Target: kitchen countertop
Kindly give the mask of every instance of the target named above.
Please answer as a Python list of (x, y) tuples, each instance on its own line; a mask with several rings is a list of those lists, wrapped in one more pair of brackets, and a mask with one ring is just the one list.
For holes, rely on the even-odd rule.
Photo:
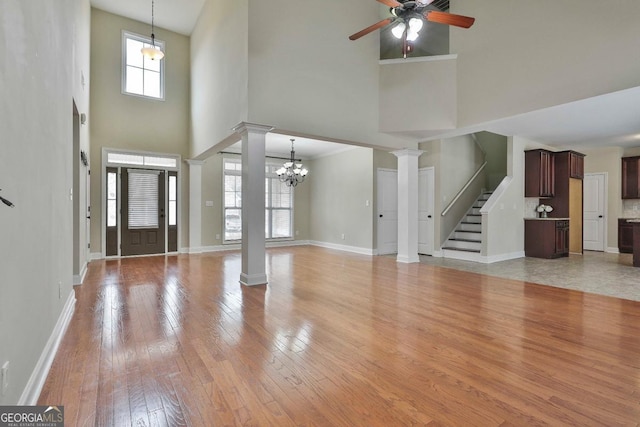
[[(568, 220), (571, 218), (553, 218), (549, 217), (547, 218), (523, 218), (526, 220), (536, 220), (545, 221), (554, 220), (552, 221), (561, 220)], [(640, 219), (637, 220), (640, 221)]]

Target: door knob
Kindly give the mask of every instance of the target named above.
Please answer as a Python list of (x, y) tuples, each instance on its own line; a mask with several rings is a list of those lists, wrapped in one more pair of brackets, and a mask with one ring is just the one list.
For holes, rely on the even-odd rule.
[(603, 215), (599, 215), (599, 218), (603, 218)]
[(379, 217), (382, 218), (383, 216), (383, 214), (380, 214)]
[(432, 218), (432, 215), (429, 215), (426, 217), (431, 218)]

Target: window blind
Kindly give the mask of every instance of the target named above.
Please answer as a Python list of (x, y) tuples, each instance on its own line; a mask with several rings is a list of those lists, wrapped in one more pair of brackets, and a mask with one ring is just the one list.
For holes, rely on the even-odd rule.
[(159, 228), (158, 214), (159, 178), (159, 171), (128, 169), (128, 229), (140, 229)]

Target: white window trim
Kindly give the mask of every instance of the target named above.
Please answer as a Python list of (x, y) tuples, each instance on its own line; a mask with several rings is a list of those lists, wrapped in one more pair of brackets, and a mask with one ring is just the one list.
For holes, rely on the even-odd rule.
[[(160, 61), (160, 97), (155, 97), (132, 93), (126, 91), (126, 40), (129, 38), (146, 43), (151, 44), (151, 38), (149, 37), (124, 30), (122, 30), (121, 45), (121, 93), (124, 95), (138, 97), (146, 99), (161, 101), (165, 101), (165, 61), (164, 59)], [(155, 45), (161, 49), (164, 53), (165, 49), (165, 42), (156, 38), (155, 40)]]
[[(240, 164), (242, 162), (237, 158), (224, 156), (222, 160), (222, 198), (221, 202), (222, 212), (222, 244), (236, 244), (242, 241), (241, 239), (233, 240), (226, 240), (226, 225), (225, 216), (226, 212), (225, 201), (225, 175), (227, 175), (224, 164), (228, 161)], [(291, 218), (290, 223), (291, 227), (290, 231), (292, 236), (288, 237), (265, 238), (265, 241), (270, 241), (274, 242), (281, 241), (295, 241), (295, 226), (294, 222), (295, 214), (295, 191), (291, 191)], [(267, 161), (264, 166), (274, 166), (279, 167), (282, 165), (274, 161)], [(265, 173), (265, 178), (275, 178), (278, 176), (274, 173)], [(242, 175), (242, 171), (236, 171), (228, 174), (240, 176)], [(265, 205), (265, 210), (270, 208)]]

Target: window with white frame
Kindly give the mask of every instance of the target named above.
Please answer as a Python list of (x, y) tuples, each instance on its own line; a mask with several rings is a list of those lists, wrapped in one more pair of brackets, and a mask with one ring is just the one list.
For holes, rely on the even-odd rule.
[[(127, 32), (123, 32), (122, 89), (123, 93), (136, 95), (158, 99), (164, 99), (164, 60), (152, 60), (142, 55), (141, 50), (142, 48), (151, 46), (151, 39), (143, 36)], [(164, 42), (155, 38), (155, 46), (164, 52)]]
[[(293, 190), (281, 182), (275, 172), (282, 166), (278, 164), (267, 164), (265, 171), (265, 239), (284, 239), (293, 237)], [(224, 159), (224, 241), (240, 240), (242, 231), (241, 211), (242, 203), (241, 178), (241, 165), (240, 160), (232, 159)]]

